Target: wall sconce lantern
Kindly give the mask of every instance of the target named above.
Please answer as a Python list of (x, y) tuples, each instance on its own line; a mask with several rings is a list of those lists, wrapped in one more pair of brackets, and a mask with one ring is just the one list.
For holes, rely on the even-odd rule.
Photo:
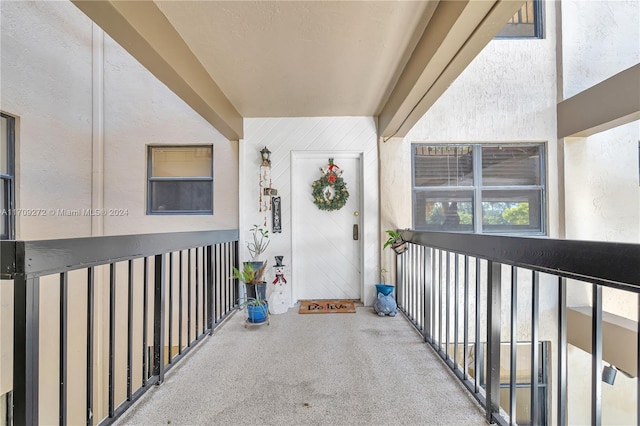
[(270, 156), (271, 152), (268, 150), (266, 146), (260, 151), (262, 160), (261, 166), (265, 166), (270, 167), (271, 163), (270, 160)]

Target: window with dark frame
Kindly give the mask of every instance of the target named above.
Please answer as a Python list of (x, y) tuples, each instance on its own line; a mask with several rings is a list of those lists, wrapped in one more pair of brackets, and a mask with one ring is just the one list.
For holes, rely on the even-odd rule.
[(413, 223), (416, 230), (456, 232), (516, 234), (545, 234), (545, 215), (544, 144), (424, 144), (416, 143), (412, 145), (413, 189)]
[(160, 214), (173, 215), (194, 214), (209, 215), (213, 214), (213, 145), (208, 145), (158, 146), (148, 146), (148, 163), (147, 214)]
[(0, 216), (0, 239), (11, 239), (15, 238), (15, 215), (12, 213), (15, 208), (15, 163), (14, 151), (15, 139), (15, 118), (0, 112)]
[(496, 36), (497, 39), (526, 38), (535, 38), (540, 39), (544, 38), (543, 29), (543, 7), (542, 0), (528, 0), (523, 5), (513, 16)]

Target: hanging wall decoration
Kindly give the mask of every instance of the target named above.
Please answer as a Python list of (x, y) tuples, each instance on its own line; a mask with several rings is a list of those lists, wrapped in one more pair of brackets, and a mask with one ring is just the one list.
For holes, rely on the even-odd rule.
[(349, 194), (345, 182), (341, 176), (342, 172), (338, 166), (334, 164), (334, 160), (330, 157), (328, 166), (320, 169), (323, 176), (312, 183), (312, 193), (314, 204), (321, 210), (331, 211), (340, 209), (346, 204)]
[(281, 218), (281, 197), (272, 197), (272, 233), (282, 233)]
[(271, 153), (266, 146), (260, 151), (262, 161), (260, 167), (259, 196), (259, 212), (265, 212), (271, 209), (271, 202), (270, 198), (272, 194), (271, 192), (272, 188), (271, 187), (272, 183), (271, 178), (271, 166), (270, 155)]

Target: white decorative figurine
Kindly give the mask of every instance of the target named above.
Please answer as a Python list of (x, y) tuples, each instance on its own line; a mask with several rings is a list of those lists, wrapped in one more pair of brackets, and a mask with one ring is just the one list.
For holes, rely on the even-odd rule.
[(274, 265), (275, 271), (275, 278), (272, 283), (276, 287), (269, 298), (269, 312), (272, 314), (279, 314), (286, 313), (288, 309), (288, 301), (284, 291), (287, 281), (284, 275), (284, 271), (285, 267), (282, 263), (283, 256), (275, 256), (276, 261), (276, 265)]

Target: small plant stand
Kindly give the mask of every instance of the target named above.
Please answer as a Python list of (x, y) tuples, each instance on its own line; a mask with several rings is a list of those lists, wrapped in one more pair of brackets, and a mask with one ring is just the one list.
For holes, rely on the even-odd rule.
[(259, 322), (257, 323), (249, 321), (248, 313), (245, 320), (245, 324), (244, 327), (247, 328), (250, 326), (255, 326), (270, 325), (270, 317), (268, 312), (267, 311), (266, 319), (265, 321)]

